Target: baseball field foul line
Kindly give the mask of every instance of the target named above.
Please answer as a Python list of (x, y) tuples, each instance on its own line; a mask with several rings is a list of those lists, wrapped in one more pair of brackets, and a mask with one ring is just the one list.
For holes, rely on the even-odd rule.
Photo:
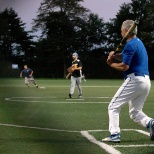
[[(103, 142), (98, 141), (95, 137), (89, 134), (89, 132), (96, 132), (109, 131), (107, 130), (85, 130), (81, 131), (73, 130), (64, 130), (58, 129), (44, 128), (40, 127), (24, 126), (20, 125), (8, 124), (0, 123), (0, 126), (11, 127), (21, 128), (34, 129), (38, 130), (53, 131), (62, 132), (77, 133), (81, 133), (81, 135), (88, 139), (91, 142), (99, 146), (108, 153), (111, 154), (121, 154), (121, 152), (115, 149), (116, 147), (121, 148), (121, 147), (124, 148), (142, 147), (153, 147), (154, 145), (154, 144), (150, 144), (134, 145), (115, 145), (109, 146), (111, 145), (106, 144)], [(121, 131), (135, 131), (139, 133), (141, 133), (145, 135), (149, 136), (149, 133), (142, 130), (132, 129), (124, 129)]]
[(38, 127), (26, 126), (18, 125), (10, 124), (6, 124), (0, 123), (0, 126), (10, 127), (21, 128), (33, 129), (40, 130), (51, 131), (64, 132), (68, 132), (72, 133), (77, 132), (77, 133), (80, 131), (76, 131), (74, 130), (75, 131), (69, 130), (64, 130), (56, 129), (46, 128)]
[[(154, 145), (154, 144), (150, 144), (134, 145), (115, 145), (109, 146), (111, 145), (106, 144), (103, 142), (101, 142), (95, 139), (96, 138), (88, 133), (91, 132), (96, 131), (94, 130), (89, 130), (87, 131), (81, 131), (81, 134), (85, 137), (91, 142), (98, 145), (104, 150), (110, 154), (121, 154), (120, 151), (119, 151), (114, 148), (126, 148), (141, 147), (153, 147)], [(135, 131), (142, 134), (149, 136), (151, 135), (149, 133), (142, 130), (132, 129), (123, 129), (123, 131)], [(95, 130), (98, 131), (105, 131), (103, 130)]]
[(95, 137), (91, 135), (87, 132), (89, 131), (81, 131), (81, 134), (85, 137), (91, 142), (99, 146), (104, 150), (110, 154), (120, 154), (122, 153), (114, 148), (115, 147), (109, 146), (109, 145), (99, 141), (94, 138)]

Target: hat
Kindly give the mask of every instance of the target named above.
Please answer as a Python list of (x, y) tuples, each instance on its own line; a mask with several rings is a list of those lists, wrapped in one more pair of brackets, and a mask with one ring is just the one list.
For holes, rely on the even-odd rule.
[(79, 57), (77, 53), (75, 52), (71, 55), (74, 55), (78, 58)]

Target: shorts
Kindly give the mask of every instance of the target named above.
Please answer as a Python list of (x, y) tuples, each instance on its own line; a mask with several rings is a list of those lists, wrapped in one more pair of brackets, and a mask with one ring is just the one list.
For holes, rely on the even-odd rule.
[(32, 77), (27, 78), (29, 77), (25, 77), (25, 84), (29, 84), (30, 82), (34, 82), (34, 78)]

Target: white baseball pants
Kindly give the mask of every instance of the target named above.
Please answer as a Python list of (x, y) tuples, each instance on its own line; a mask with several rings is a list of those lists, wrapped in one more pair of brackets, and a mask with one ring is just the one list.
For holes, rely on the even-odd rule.
[(150, 90), (151, 84), (149, 77), (150, 76), (135, 76), (133, 72), (132, 74), (128, 75), (128, 77), (121, 86), (116, 93), (112, 99), (108, 107), (109, 121), (109, 130), (111, 134), (115, 134), (120, 132), (119, 121), (119, 114), (121, 109), (124, 105), (128, 103), (129, 107), (129, 112), (131, 120), (132, 119), (136, 122), (140, 124), (145, 127), (151, 119), (150, 117), (143, 113), (142, 109), (145, 101), (148, 95)]

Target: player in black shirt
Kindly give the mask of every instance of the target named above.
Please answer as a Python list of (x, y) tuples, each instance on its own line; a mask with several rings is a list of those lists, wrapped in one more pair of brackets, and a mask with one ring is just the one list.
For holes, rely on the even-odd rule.
[(77, 53), (73, 53), (72, 56), (73, 59), (72, 64), (73, 72), (71, 73), (67, 73), (69, 74), (65, 77), (68, 78), (71, 74), (71, 85), (70, 90), (69, 97), (72, 98), (73, 93), (74, 95), (75, 85), (77, 85), (79, 96), (80, 99), (82, 96), (82, 89), (81, 85), (82, 77), (82, 62), (77, 58), (79, 57)]

